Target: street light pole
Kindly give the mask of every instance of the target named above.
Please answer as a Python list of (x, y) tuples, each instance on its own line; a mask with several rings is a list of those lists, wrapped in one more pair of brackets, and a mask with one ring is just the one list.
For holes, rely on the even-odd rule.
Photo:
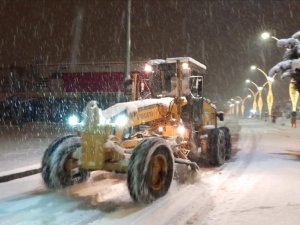
[(299, 95), (299, 93), (294, 87), (294, 80), (292, 79), (289, 85), (289, 93), (292, 104), (292, 112), (295, 112), (297, 109), (297, 103)]
[(274, 101), (272, 89), (272, 83), (274, 79), (275, 75), (272, 78), (268, 77), (268, 76), (263, 70), (258, 67), (254, 65), (252, 65), (251, 68), (251, 70), (257, 70), (263, 74), (267, 81), (268, 85), (267, 103), (268, 107), (268, 113), (270, 117), (272, 113), (273, 101)]
[(262, 88), (261, 88), (257, 91), (259, 92), (258, 105), (259, 110), (260, 118), (262, 118), (262, 110), (263, 106), (262, 95)]
[(234, 108), (234, 104), (231, 104), (230, 107), (231, 111), (231, 115), (234, 115), (234, 110), (235, 112)]
[(240, 102), (240, 101), (236, 101), (236, 112), (238, 118), (240, 114), (239, 106)]
[(241, 103), (241, 112), (243, 118), (244, 116), (245, 106), (244, 105), (245, 101), (247, 98), (251, 98), (251, 95), (248, 95), (244, 98), (239, 97), (241, 96), (235, 96), (235, 98), (239, 98)]
[(230, 101), (228, 101), (229, 105), (230, 112), (229, 110), (230, 114), (231, 115), (233, 116), (234, 114), (234, 110), (235, 112), (234, 108), (234, 104)]
[(126, 80), (129, 80), (130, 78), (130, 61), (131, 43), (131, 0), (127, 0), (127, 15), (126, 13), (127, 18), (126, 37), (126, 48), (125, 65), (125, 72)]
[(235, 103), (233, 103), (235, 106), (235, 116), (239, 116), (239, 103), (241, 103), (233, 98), (230, 100)]
[(250, 83), (254, 85), (257, 89), (259, 94), (258, 103), (259, 113), (261, 119), (262, 116), (263, 101), (262, 99), (262, 91), (265, 86), (268, 82), (267, 80), (267, 82), (262, 85), (264, 86), (259, 86), (254, 82), (248, 79), (247, 81), (246, 79), (246, 83)]
[[(235, 96), (235, 98), (237, 98), (241, 101), (236, 101), (237, 103), (237, 107), (238, 107), (240, 102), (242, 103), (241, 106), (241, 113), (243, 117), (243, 99), (239, 96)], [(238, 115), (239, 117), (239, 114)]]
[(258, 91), (254, 93), (252, 90), (253, 89), (248, 88), (248, 89), (251, 93), (253, 96), (253, 105), (252, 103), (253, 106), (252, 107), (254, 112), (256, 113), (257, 109), (257, 96), (259, 92)]

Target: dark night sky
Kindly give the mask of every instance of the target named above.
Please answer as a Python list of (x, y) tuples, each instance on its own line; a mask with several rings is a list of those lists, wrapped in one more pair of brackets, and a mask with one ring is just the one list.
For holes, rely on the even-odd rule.
[[(265, 30), (271, 31), (275, 37), (284, 38), (289, 37), (299, 29), (300, 19), (298, 15), (300, 8), (300, 0), (132, 0), (132, 18), (131, 22), (132, 60), (141, 60), (153, 58), (161, 58), (181, 56), (190, 56), (207, 65), (206, 90), (207, 96), (216, 101), (225, 100), (236, 95), (246, 96), (244, 80), (249, 77), (260, 85), (265, 81), (262, 75), (257, 72), (250, 72), (249, 68), (250, 64), (256, 64), (266, 72), (282, 58), (283, 49), (277, 49), (274, 39), (263, 43), (259, 38), (260, 33)], [(14, 63), (21, 66), (39, 60), (49, 63), (63, 63), (70, 62), (72, 51), (76, 45), (79, 49), (78, 62), (120, 61), (124, 59), (126, 24), (125, 14), (126, 10), (126, 0), (0, 0), (0, 64), (5, 65)], [(286, 101), (288, 94), (287, 89), (288, 81), (274, 83), (275, 101), (279, 99), (279, 95), (283, 95)], [(77, 41), (78, 45), (74, 44), (74, 37), (76, 33), (75, 20), (80, 11), (82, 15), (82, 24)]]

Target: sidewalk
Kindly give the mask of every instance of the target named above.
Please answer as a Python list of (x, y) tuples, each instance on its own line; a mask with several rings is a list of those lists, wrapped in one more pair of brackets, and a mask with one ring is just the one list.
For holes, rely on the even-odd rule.
[(40, 172), (40, 165), (44, 152), (53, 139), (57, 137), (72, 133), (73, 132), (61, 124), (37, 123), (27, 123), (20, 129), (19, 127), (8, 124), (0, 124), (0, 183), (30, 175)]

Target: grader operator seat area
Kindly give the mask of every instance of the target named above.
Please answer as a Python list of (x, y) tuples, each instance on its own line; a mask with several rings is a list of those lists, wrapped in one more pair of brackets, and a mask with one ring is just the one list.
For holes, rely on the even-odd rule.
[(203, 96), (203, 77), (206, 70), (206, 66), (193, 59), (189, 57), (179, 57), (177, 58), (167, 58), (166, 60), (158, 59), (154, 60), (150, 60), (145, 67), (145, 71), (151, 75), (149, 76), (150, 82), (152, 95), (154, 98), (159, 97), (178, 97), (178, 87), (181, 86), (181, 93), (184, 97), (190, 95), (195, 98), (199, 98)]

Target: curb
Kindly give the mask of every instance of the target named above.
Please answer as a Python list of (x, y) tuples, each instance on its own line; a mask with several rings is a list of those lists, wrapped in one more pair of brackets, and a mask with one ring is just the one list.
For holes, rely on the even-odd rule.
[(3, 172), (0, 173), (0, 183), (2, 183), (17, 179), (22, 178), (28, 176), (34, 175), (41, 172), (41, 170), (40, 165), (36, 165), (34, 166), (26, 167), (17, 169), (15, 170)]

